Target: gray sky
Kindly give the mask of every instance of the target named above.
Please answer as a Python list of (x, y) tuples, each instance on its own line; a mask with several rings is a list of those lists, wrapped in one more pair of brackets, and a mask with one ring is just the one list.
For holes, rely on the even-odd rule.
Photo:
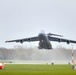
[[(76, 32), (75, 34), (76, 30), (76, 0), (0, 0), (0, 47), (13, 47), (15, 45), (19, 45), (16, 43), (10, 43), (6, 44), (5, 41), (7, 40), (14, 39), (18, 39), (28, 37), (37, 36), (40, 31), (43, 30), (46, 32), (44, 33), (50, 33), (48, 32), (60, 34), (64, 36), (64, 38), (75, 40), (76, 40)], [(29, 43), (25, 43), (22, 45), (29, 45)], [(35, 44), (37, 45), (38, 43), (37, 41), (37, 43), (33, 43), (31, 44)], [(52, 46), (56, 46), (55, 44)]]

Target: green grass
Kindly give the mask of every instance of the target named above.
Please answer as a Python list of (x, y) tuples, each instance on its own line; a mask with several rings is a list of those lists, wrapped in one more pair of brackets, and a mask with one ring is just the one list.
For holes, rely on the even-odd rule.
[(5, 68), (4, 70), (0, 70), (0, 75), (76, 75), (76, 70), (72, 70), (72, 65), (37, 65), (29, 64), (31, 65), (21, 64), (7, 64), (6, 63)]

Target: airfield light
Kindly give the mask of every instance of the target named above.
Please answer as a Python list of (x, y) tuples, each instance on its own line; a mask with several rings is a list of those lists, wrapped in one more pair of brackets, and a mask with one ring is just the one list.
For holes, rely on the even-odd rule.
[(4, 69), (4, 63), (0, 63), (0, 69)]

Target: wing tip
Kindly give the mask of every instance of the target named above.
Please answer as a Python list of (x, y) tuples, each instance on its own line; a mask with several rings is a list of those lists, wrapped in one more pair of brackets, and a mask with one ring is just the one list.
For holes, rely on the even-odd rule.
[(10, 41), (5, 41), (5, 43), (8, 43)]
[(4, 42), (7, 43), (7, 41)]

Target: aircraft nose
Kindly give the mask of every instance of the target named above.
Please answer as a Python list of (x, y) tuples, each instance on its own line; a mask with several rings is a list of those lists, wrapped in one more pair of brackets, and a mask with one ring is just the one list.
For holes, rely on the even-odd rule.
[(46, 35), (42, 32), (40, 33), (39, 33), (38, 37), (40, 38), (44, 38), (45, 36)]

